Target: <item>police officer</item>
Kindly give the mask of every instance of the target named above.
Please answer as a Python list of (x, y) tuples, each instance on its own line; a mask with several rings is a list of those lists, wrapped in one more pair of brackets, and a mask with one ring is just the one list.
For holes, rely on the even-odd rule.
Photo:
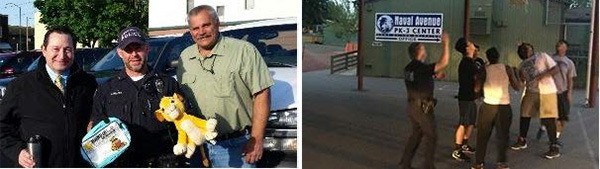
[[(411, 163), (412, 159), (416, 153), (418, 146), (423, 145), (425, 150), (424, 157), (424, 166), (419, 168), (429, 169), (434, 168), (434, 155), (437, 138), (434, 119), (433, 108), (435, 104), (435, 100), (433, 97), (433, 91), (434, 87), (433, 78), (439, 78), (443, 77), (442, 72), (448, 64), (449, 58), (448, 34), (442, 33), (442, 54), (437, 63), (428, 64), (424, 62), (426, 57), (426, 53), (424, 45), (420, 43), (412, 43), (408, 49), (411, 61), (405, 68), (405, 81), (408, 97), (407, 115), (412, 126), (413, 130), (407, 142), (401, 162), (401, 168), (412, 168)], [(421, 139), (424, 143), (420, 145)]]
[(119, 34), (117, 52), (123, 61), (125, 69), (118, 74), (112, 77), (104, 84), (99, 87), (94, 97), (93, 111), (92, 115), (91, 124), (104, 119), (108, 116), (112, 117), (116, 117), (124, 122), (127, 126), (130, 132), (132, 139), (130, 148), (114, 162), (112, 167), (181, 167), (181, 157), (176, 157), (172, 151), (172, 147), (175, 143), (176, 130), (172, 123), (161, 123), (156, 120), (153, 112), (158, 109), (158, 105), (162, 96), (172, 96), (174, 92), (178, 92), (178, 83), (171, 77), (156, 73), (151, 72), (146, 64), (147, 55), (149, 50), (149, 46), (146, 41), (147, 37), (139, 28), (133, 27), (124, 28)]

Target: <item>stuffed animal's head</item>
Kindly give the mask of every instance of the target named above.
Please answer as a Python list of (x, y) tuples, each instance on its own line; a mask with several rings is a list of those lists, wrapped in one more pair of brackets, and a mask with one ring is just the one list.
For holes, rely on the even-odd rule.
[(159, 105), (159, 109), (155, 111), (155, 115), (157, 119), (157, 120), (161, 122), (165, 120), (171, 122), (178, 119), (183, 116), (185, 112), (184, 110), (184, 106), (182, 101), (182, 97), (175, 93), (172, 97), (168, 97), (166, 96), (162, 98), (161, 99)]

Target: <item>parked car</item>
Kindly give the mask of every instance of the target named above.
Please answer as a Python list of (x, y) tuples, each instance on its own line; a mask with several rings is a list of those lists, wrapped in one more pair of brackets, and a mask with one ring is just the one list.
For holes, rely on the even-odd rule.
[(0, 55), (0, 78), (9, 78), (25, 72), (28, 65), (32, 63), (35, 58), (23, 55), (20, 54), (22, 53), (16, 53), (12, 52), (14, 53), (4, 53)]
[(27, 71), (28, 65), (32, 63), (35, 58), (29, 54), (34, 52), (11, 52), (9, 53), (0, 53), (0, 100), (5, 93), (6, 85), (13, 79), (17, 76)]
[(13, 52), (13, 48), (11, 47), (9, 43), (5, 42), (0, 42), (0, 53), (8, 53)]
[[(15, 65), (10, 67), (17, 71), (13, 71), (9, 67), (0, 66), (0, 84), (0, 100), (5, 93), (5, 89), (8, 84), (17, 76), (22, 73), (23, 73), (35, 70), (39, 61), (41, 57), (41, 51), (37, 50), (38, 51), (32, 51), (20, 52), (16, 55), (20, 58), (27, 58), (11, 62), (14, 64), (6, 64), (8, 65)], [(95, 48), (93, 49), (76, 49), (74, 58), (76, 63), (80, 66), (85, 70), (89, 70), (90, 67), (96, 63), (99, 58), (105, 55), (110, 49), (102, 48)], [(8, 75), (11, 71), (14, 72), (12, 75)], [(7, 74), (7, 77), (2, 75)]]
[[(88, 71), (96, 77), (98, 83), (100, 84), (105, 82), (111, 77), (123, 69), (123, 63), (121, 59), (117, 54), (116, 47), (106, 54)], [(158, 54), (164, 47), (166, 43), (172, 41), (176, 37), (164, 37), (160, 38), (151, 38), (148, 40), (149, 46), (149, 51), (147, 60), (147, 64), (151, 66), (155, 64)]]

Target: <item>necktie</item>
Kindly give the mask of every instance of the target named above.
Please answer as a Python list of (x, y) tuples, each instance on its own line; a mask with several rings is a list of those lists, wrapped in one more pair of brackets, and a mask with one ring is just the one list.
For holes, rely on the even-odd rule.
[(54, 83), (59, 89), (62, 93), (64, 93), (64, 89), (62, 84), (61, 81), (61, 77), (62, 76), (58, 75), (57, 76), (55, 79)]

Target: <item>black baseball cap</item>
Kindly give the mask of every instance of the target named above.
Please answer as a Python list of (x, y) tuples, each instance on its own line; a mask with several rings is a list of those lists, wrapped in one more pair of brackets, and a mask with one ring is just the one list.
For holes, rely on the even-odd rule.
[(146, 44), (146, 41), (147, 37), (139, 28), (135, 27), (127, 27), (120, 32), (118, 38), (118, 48), (123, 49), (128, 45), (132, 43), (135, 43)]

